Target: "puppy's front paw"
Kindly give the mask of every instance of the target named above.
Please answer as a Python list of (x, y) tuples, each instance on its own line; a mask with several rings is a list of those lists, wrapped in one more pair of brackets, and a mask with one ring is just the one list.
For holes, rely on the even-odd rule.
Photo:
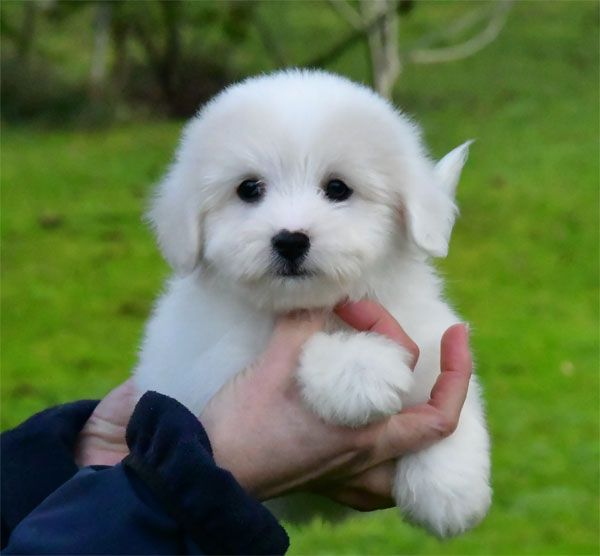
[(355, 333), (339, 332), (333, 334), (317, 333), (308, 341), (301, 356), (298, 377), (303, 397), (309, 408), (328, 422), (344, 425), (359, 426), (399, 411), (402, 407), (402, 395), (411, 388), (413, 377), (410, 367), (411, 355), (399, 345), (384, 337), (373, 333)]

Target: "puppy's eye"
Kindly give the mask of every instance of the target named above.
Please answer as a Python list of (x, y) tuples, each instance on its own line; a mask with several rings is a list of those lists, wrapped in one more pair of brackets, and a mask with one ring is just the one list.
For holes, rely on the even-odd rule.
[(328, 182), (325, 187), (325, 193), (327, 197), (331, 200), (338, 202), (344, 201), (349, 198), (353, 194), (353, 190), (348, 187), (344, 182), (338, 179), (333, 179)]
[(237, 194), (240, 199), (245, 202), (249, 203), (253, 203), (257, 202), (261, 199), (264, 194), (264, 187), (263, 183), (258, 180), (253, 179), (244, 180), (237, 188)]

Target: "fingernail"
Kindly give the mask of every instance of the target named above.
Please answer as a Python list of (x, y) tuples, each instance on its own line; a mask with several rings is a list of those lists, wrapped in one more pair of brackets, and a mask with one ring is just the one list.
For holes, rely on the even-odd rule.
[(464, 322), (463, 325), (464, 325), (467, 336), (468, 338), (470, 335), (471, 329), (471, 325), (467, 322)]

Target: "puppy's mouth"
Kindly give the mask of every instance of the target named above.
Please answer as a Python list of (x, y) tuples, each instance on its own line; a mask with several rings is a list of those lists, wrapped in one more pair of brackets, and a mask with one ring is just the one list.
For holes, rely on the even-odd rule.
[(281, 264), (274, 268), (274, 274), (279, 277), (289, 279), (306, 279), (311, 277), (315, 275), (315, 272), (302, 267), (302, 264), (284, 263), (286, 264)]

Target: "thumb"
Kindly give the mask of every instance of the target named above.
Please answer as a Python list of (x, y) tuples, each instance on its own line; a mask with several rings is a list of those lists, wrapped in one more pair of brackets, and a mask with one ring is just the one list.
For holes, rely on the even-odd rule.
[(133, 378), (128, 380), (112, 390), (100, 402), (93, 413), (93, 417), (109, 423), (114, 426), (118, 426), (125, 427), (127, 424), (140, 395), (137, 390)]
[(325, 326), (326, 314), (322, 311), (315, 310), (311, 311), (296, 311), (279, 317), (276, 322), (272, 336), (263, 355), (263, 361), (276, 361), (278, 367), (295, 368), (303, 346), (309, 338)]

